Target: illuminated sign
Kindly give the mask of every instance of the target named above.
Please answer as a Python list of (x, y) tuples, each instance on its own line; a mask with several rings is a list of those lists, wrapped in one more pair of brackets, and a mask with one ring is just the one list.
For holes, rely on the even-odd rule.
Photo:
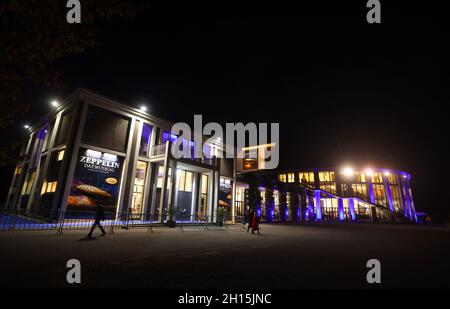
[(100, 204), (104, 206), (106, 211), (115, 212), (118, 201), (119, 189), (120, 185), (121, 169), (123, 158), (113, 154), (84, 148), (80, 148), (77, 163), (75, 170), (70, 193), (68, 200), (68, 211), (90, 211), (94, 210), (96, 205)]

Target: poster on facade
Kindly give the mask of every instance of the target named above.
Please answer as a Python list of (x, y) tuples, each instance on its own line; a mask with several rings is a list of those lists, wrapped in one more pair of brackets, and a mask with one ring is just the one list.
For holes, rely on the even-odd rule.
[(102, 205), (106, 212), (115, 212), (118, 202), (118, 198), (120, 186), (120, 181), (123, 158), (116, 155), (107, 153), (84, 148), (80, 148), (75, 169), (74, 175), (71, 186), (70, 194), (68, 198), (68, 211), (94, 211), (97, 203)]
[(231, 213), (232, 205), (232, 195), (233, 197), (232, 190), (232, 181), (228, 179), (224, 178), (220, 178), (218, 200), (219, 206), (227, 208), (227, 212)]

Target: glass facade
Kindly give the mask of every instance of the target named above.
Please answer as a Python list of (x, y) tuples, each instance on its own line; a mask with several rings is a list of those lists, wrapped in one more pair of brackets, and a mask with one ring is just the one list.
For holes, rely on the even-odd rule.
[(335, 176), (335, 172), (331, 171), (320, 171), (318, 172), (319, 178), (319, 187), (320, 189), (331, 193), (336, 194), (336, 187)]
[(299, 173), (299, 177), (300, 183), (310, 187), (314, 187), (315, 185), (315, 179), (314, 172), (301, 172)]

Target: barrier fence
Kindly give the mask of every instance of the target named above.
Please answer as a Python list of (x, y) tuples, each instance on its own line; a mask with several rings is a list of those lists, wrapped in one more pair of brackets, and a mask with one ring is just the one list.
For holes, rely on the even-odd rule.
[[(187, 226), (199, 226), (207, 229), (212, 226), (224, 226), (226, 229), (230, 222), (236, 222), (241, 223), (243, 219), (239, 217), (235, 217), (227, 216), (223, 218), (217, 218), (217, 216), (210, 216), (203, 214), (195, 214), (175, 213), (171, 217), (165, 213), (160, 214), (156, 213), (129, 213), (125, 212), (119, 214), (106, 212), (101, 224), (105, 230), (112, 232), (117, 229), (145, 229), (152, 231), (154, 227), (161, 227), (166, 226), (175, 227), (182, 231)], [(20, 210), (16, 209), (11, 211), (0, 211), (0, 231), (6, 231), (55, 230), (60, 233), (64, 230), (89, 230), (95, 222), (96, 212), (53, 212), (45, 210), (33, 211)]]

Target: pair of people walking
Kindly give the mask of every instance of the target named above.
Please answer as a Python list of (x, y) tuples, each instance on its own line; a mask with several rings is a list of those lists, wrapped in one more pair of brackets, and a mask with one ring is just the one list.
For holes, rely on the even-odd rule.
[(247, 214), (246, 221), (248, 223), (247, 232), (247, 234), (250, 230), (251, 227), (251, 233), (254, 234), (256, 230), (258, 234), (260, 234), (259, 223), (260, 223), (260, 219), (256, 211), (252, 210)]

